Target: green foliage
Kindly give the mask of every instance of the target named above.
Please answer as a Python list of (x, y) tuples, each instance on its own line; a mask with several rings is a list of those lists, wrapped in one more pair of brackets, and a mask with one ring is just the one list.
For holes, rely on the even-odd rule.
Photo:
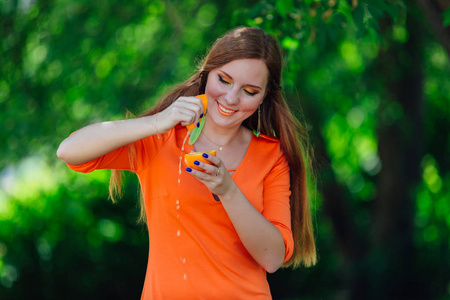
[(450, 8), (448, 8), (444, 11), (443, 16), (443, 25), (445, 26), (449, 26), (450, 24)]
[[(322, 143), (329, 166), (319, 170), (318, 180), (323, 186), (334, 182), (344, 198), (350, 221), (359, 235), (359, 242), (371, 248), (357, 266), (350, 267), (337, 232), (336, 224), (326, 212), (324, 191), (319, 190), (315, 200), (319, 264), (310, 270), (281, 270), (269, 277), (274, 299), (334, 299), (350, 295), (350, 284), (359, 270), (365, 271), (375, 291), (385, 265), (382, 250), (373, 240), (373, 226), (379, 220), (373, 209), (377, 205), (383, 163), (380, 153), (380, 126), (400, 124), (405, 136), (417, 134), (408, 130), (409, 108), (392, 96), (387, 78), (405, 78), (406, 74), (377, 73), (379, 66), (389, 59), (389, 49), (407, 44), (418, 33), (411, 31), (408, 19), (420, 14), (415, 6), (405, 1), (369, 0), (365, 1), (325, 0), (240, 1), (216, 2), (197, 0), (175, 1), (65, 1), (0, 2), (0, 115), (2, 120), (0, 158), (0, 299), (46, 298), (137, 298), (140, 294), (145, 272), (148, 240), (145, 230), (136, 225), (137, 213), (136, 181), (134, 177), (127, 179), (124, 198), (113, 206), (107, 199), (108, 170), (80, 175), (68, 170), (55, 156), (57, 145), (71, 132), (88, 124), (102, 120), (123, 118), (127, 109), (137, 113), (152, 104), (170, 86), (188, 77), (215, 38), (234, 26), (247, 25), (260, 27), (277, 36), (284, 51), (286, 69), (283, 75), (283, 90), (293, 111), (312, 126), (311, 137), (318, 149)], [(419, 299), (448, 299), (450, 205), (448, 198), (450, 183), (450, 120), (450, 64), (448, 55), (426, 30), (422, 45), (423, 112), (424, 136), (422, 151), (419, 181), (408, 189), (413, 208), (414, 280), (422, 289)], [(400, 56), (400, 62), (390, 63), (396, 67), (418, 63), (406, 54)], [(444, 24), (449, 25), (449, 9), (443, 15)], [(407, 276), (397, 267), (398, 277)]]

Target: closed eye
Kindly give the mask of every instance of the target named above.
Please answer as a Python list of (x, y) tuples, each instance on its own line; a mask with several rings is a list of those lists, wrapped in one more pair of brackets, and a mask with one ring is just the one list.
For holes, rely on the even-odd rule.
[(245, 89), (244, 88), (244, 92), (251, 96), (253, 96), (259, 93), (257, 92), (251, 92)]
[(221, 75), (218, 75), (219, 79), (219, 81), (225, 84), (229, 85), (232, 84), (224, 79), (223, 78)]

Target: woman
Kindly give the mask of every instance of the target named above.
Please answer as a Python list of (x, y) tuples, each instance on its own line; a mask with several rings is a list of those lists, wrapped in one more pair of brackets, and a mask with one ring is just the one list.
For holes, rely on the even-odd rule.
[[(280, 50), (274, 38), (257, 28), (236, 28), (217, 40), (204, 60), (198, 72), (185, 82), (172, 90), (154, 107), (137, 119), (98, 123), (82, 128), (63, 141), (58, 150), (58, 156), (76, 171), (90, 172), (96, 169), (114, 169), (110, 189), (111, 196), (119, 187), (117, 170), (130, 170), (137, 173), (142, 189), (141, 218), (147, 221), (150, 241), (148, 264), (142, 299), (272, 299), (265, 272), (274, 272), (283, 264), (297, 266), (301, 264), (310, 266), (316, 263), (315, 246), (306, 189), (305, 162), (303, 158), (302, 147), (306, 134), (289, 111), (280, 90), (281, 64)], [(207, 110), (204, 127), (193, 145), (186, 143), (187, 124), (198, 124), (203, 112), (202, 102), (195, 95), (207, 94)], [(180, 167), (182, 153), (216, 150), (218, 156), (204, 155), (211, 164), (195, 161), (202, 170)]]

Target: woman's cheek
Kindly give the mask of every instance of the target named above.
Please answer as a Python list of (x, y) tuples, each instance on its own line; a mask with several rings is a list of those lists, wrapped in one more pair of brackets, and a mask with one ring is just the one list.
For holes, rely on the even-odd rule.
[(207, 96), (208, 96), (213, 99), (210, 100), (215, 100), (219, 98), (221, 98), (219, 97), (225, 93), (225, 92), (223, 89), (223, 88), (212, 86), (207, 86), (206, 91)]

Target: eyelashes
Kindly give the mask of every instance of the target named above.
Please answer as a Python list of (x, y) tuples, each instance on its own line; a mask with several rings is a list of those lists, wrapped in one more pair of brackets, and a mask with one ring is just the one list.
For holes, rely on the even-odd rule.
[(244, 88), (244, 92), (251, 96), (253, 96), (259, 93), (257, 92), (251, 92), (245, 89)]
[[(226, 80), (220, 75), (218, 75), (219, 81), (224, 84), (227, 85), (231, 85), (232, 83)], [(260, 92), (252, 92), (246, 89), (244, 89), (244, 92), (250, 96), (254, 96)]]
[(218, 75), (219, 79), (219, 81), (227, 85), (228, 85), (232, 84), (224, 79), (223, 78), (221, 75)]

